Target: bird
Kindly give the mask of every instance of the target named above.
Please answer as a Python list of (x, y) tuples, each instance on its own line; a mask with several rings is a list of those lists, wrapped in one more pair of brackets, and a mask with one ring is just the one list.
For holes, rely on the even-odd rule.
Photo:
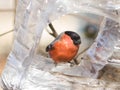
[(52, 58), (55, 64), (57, 64), (63, 62), (70, 62), (76, 55), (79, 49), (81, 43), (81, 39), (79, 35), (75, 32), (71, 31), (65, 31), (63, 32), (55, 38), (56, 39), (52, 41), (46, 48), (46, 52), (48, 52), (50, 57), (51, 58)]

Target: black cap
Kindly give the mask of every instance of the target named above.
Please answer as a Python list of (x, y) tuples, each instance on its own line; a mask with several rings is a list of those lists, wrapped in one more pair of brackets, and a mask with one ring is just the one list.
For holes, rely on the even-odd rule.
[(72, 39), (74, 44), (77, 45), (81, 44), (81, 40), (79, 35), (75, 32), (71, 31), (65, 31), (65, 35), (66, 34), (72, 38), (70, 39)]

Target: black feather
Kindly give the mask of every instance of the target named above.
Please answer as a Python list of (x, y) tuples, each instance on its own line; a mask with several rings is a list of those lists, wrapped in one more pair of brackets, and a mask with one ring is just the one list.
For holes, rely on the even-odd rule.
[(74, 44), (77, 45), (81, 44), (81, 39), (79, 35), (75, 32), (71, 31), (65, 31), (65, 35), (66, 34), (72, 38), (70, 39), (72, 39)]

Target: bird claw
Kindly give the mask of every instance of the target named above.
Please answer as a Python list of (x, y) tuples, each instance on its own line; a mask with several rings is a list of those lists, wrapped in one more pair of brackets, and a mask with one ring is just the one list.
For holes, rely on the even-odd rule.
[(54, 62), (55, 67), (58, 65), (56, 64), (58, 63)]
[(70, 67), (72, 67), (76, 64), (73, 62), (69, 62), (71, 61), (67, 62), (70, 63)]
[(75, 59), (73, 59), (75, 64), (78, 65), (80, 63)]

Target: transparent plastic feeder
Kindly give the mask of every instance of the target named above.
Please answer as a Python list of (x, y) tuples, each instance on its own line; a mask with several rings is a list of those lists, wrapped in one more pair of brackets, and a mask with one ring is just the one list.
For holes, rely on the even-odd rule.
[[(120, 80), (119, 73), (117, 79), (109, 80), (109, 74), (107, 77), (107, 71), (111, 71), (117, 70), (116, 73), (120, 72), (120, 25), (119, 27), (120, 19), (120, 0), (18, 0), (18, 3), (16, 11), (15, 36), (12, 50), (7, 59), (7, 62), (4, 70), (1, 76), (1, 87), (5, 90), (105, 90), (120, 90), (120, 84), (119, 82)], [(48, 57), (48, 53), (44, 52), (46, 47), (54, 38), (47, 32), (51, 32), (48, 26), (49, 23), (52, 23), (54, 27), (58, 34), (64, 31), (68, 30), (77, 32), (81, 37), (82, 45), (81, 43), (80, 49), (76, 57), (79, 63), (78, 65), (74, 65), (72, 66), (68, 63), (60, 63), (56, 67), (52, 59)], [(86, 36), (85, 29), (89, 24), (91, 27), (95, 27), (95, 37)], [(101, 76), (105, 76), (102, 79)]]

